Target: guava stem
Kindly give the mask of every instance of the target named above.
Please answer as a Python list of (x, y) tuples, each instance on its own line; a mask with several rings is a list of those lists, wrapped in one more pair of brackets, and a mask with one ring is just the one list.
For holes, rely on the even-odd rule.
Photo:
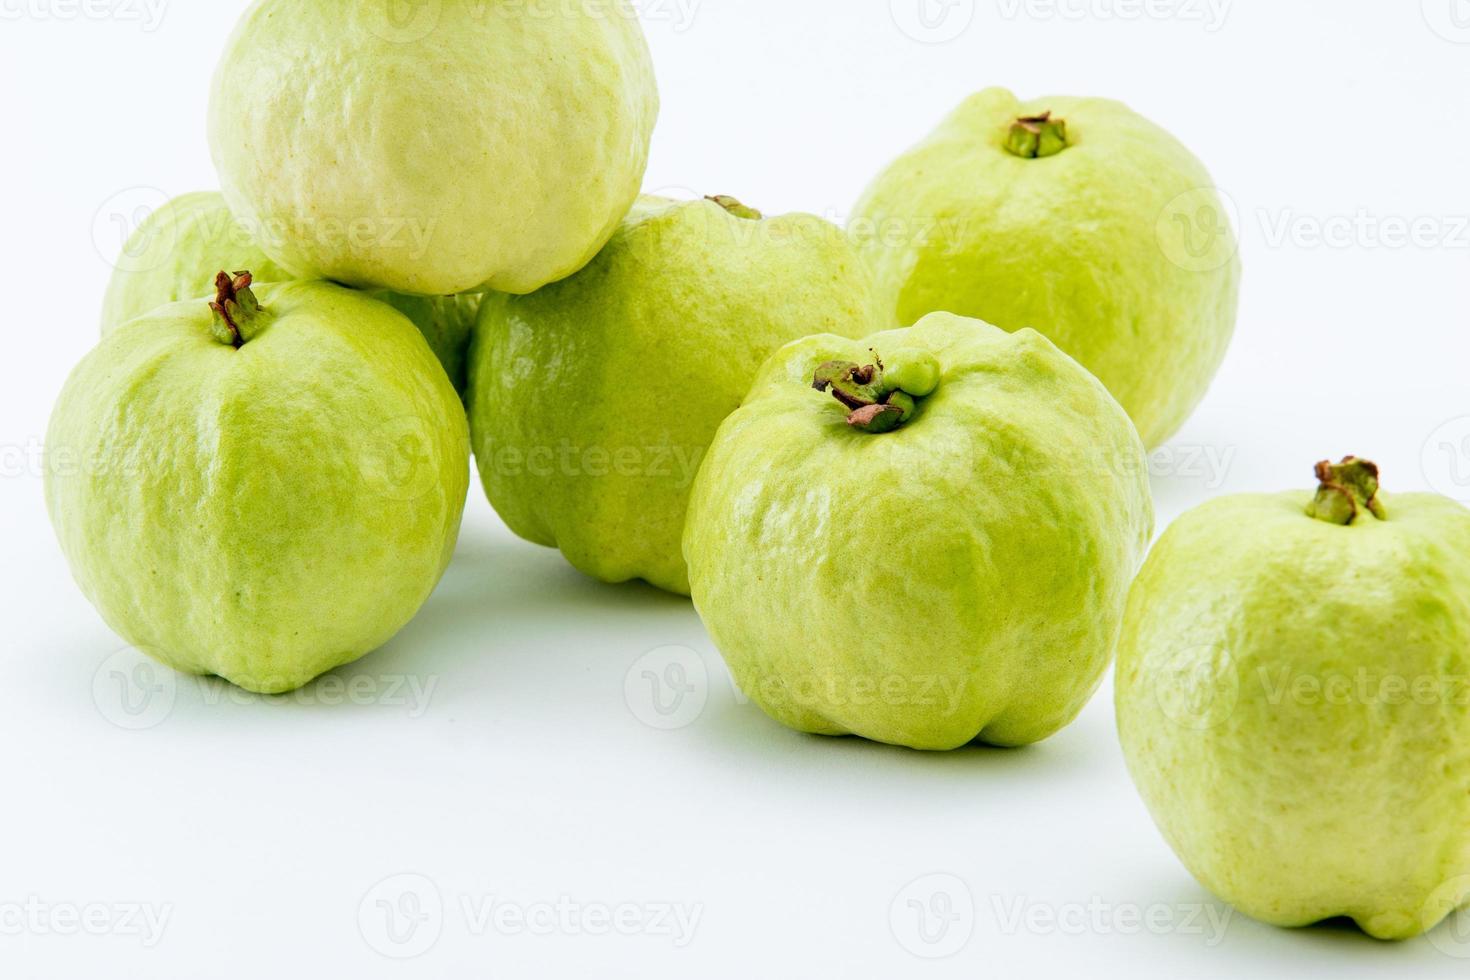
[(746, 206), (736, 198), (728, 195), (707, 196), (707, 200), (714, 202), (735, 217), (748, 220), (762, 220), (764, 216), (760, 210)]
[(822, 364), (815, 372), (813, 386), (817, 390), (829, 393), (849, 411), (846, 421), (851, 427), (870, 434), (880, 434), (893, 431), (908, 423), (917, 412), (918, 398), (885, 380), (882, 360), (874, 353), (876, 363), (864, 366), (851, 362), (833, 361)]
[(238, 350), (257, 332), (252, 329), (265, 312), (250, 289), (253, 279), (252, 274), (246, 270), (232, 274), (222, 271), (215, 278), (216, 297), (209, 305), (214, 315), (212, 329), (216, 338)]
[(875, 434), (891, 431), (903, 423), (903, 409), (897, 405), (885, 404), (875, 404), (857, 409), (846, 418), (849, 425), (862, 431)]
[(820, 391), (830, 391), (836, 399), (848, 408), (854, 411), (881, 403), (886, 393), (879, 382), (881, 369), (875, 365), (863, 367), (854, 363), (833, 361), (825, 364), (818, 368), (814, 378), (813, 387)]
[(1352, 525), (1366, 511), (1378, 520), (1387, 520), (1386, 508), (1378, 498), (1380, 486), (1380, 472), (1377, 464), (1349, 455), (1338, 465), (1325, 460), (1316, 465), (1315, 471), (1319, 484), (1317, 495), (1308, 508), (1308, 515), (1315, 519), (1342, 526)]
[(1059, 154), (1069, 146), (1065, 121), (1053, 118), (1051, 112), (1047, 111), (1037, 115), (1020, 117), (1011, 124), (1005, 146), (1006, 150), (1016, 156), (1026, 159), (1043, 158)]

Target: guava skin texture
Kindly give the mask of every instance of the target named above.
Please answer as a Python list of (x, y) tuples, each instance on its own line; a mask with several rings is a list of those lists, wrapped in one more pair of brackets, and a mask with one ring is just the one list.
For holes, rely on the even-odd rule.
[(529, 4), (505, 0), (440, 0), (432, 4), (405, 5), (373, 0), (258, 0), (237, 26), (214, 77), (209, 120), (210, 147), (229, 205), (248, 226), (272, 229), (263, 243), (271, 257), (300, 278), (318, 278), (421, 295), (448, 295), (489, 290), (525, 294), (579, 270), (598, 253), (638, 195), (660, 102), (643, 31), (628, 0), (589, 3)]
[[(850, 228), (872, 264), (880, 296), (901, 325), (938, 310), (976, 317), (1011, 331), (1030, 326), (1042, 332), (1101, 379), (1132, 417), (1148, 448), (1157, 447), (1176, 431), (1199, 403), (1223, 360), (1235, 328), (1241, 270), (1234, 233), (1207, 170), (1171, 135), (1116, 101), (1058, 96), (1024, 103), (998, 87), (970, 97), (934, 133), (879, 176), (857, 206)], [(1042, 132), (1049, 117), (1057, 127), (1057, 142), (1032, 157), (1007, 150), (1020, 119)]]
[(70, 376), (52, 417), (47, 444), (46, 498), (51, 519), (76, 580), (110, 626), (126, 641), (182, 672), (219, 675), (248, 690), (269, 694), (290, 691), (383, 645), (415, 615), (434, 589), (454, 550), (469, 480), (467, 422), (460, 402), (419, 332), (394, 309), (349, 289), (317, 281), (260, 287), (261, 313), (237, 316), (243, 341), (238, 348), (218, 335), (222, 323), (201, 300), (171, 305), (110, 331)]
[(468, 352), (483, 294), (465, 293), (447, 296), (420, 296), (394, 292), (390, 290), (370, 290), (367, 294), (395, 308), (417, 326), (457, 392), (463, 397), (468, 385)]
[[(109, 284), (103, 306), (102, 333), (166, 304), (209, 295), (212, 277), (221, 269), (250, 271), (255, 284), (293, 281), (296, 277), (272, 262), (230, 211), (221, 193), (202, 192), (179, 196), (152, 213), (128, 238)], [(466, 355), (480, 300), (479, 294), (433, 297), (417, 296), (372, 289), (368, 294), (395, 307), (418, 326), (459, 393), (466, 385)]]
[(516, 535), (561, 550), (576, 569), (609, 583), (639, 579), (683, 596), (690, 590), (680, 544), (690, 486), (719, 423), (739, 405), (762, 362), (783, 344), (815, 330), (861, 336), (875, 328), (874, 306), (862, 262), (841, 229), (812, 215), (791, 215), (767, 219), (729, 199), (683, 203), (644, 197), (597, 260), (579, 274), (527, 297), (487, 297), (471, 351), (470, 414), (477, 463), (490, 501)]
[[(1129, 583), (1146, 550), (1154, 520), (1143, 445), (1125, 413), (1097, 380), (1035, 331), (1006, 332), (982, 322), (935, 313), (910, 329), (882, 332), (860, 341), (817, 335), (790, 344), (766, 363), (744, 405), (722, 425), (693, 490), (685, 541), (695, 604), (742, 691), (779, 722), (803, 732), (861, 737), (924, 750), (950, 750), (976, 742), (1018, 747), (1045, 739), (1072, 721), (1094, 693), (1112, 657)], [(878, 434), (859, 430), (842, 403), (812, 387), (814, 372), (827, 362), (914, 359), (917, 350), (939, 361), (939, 381), (900, 428)]]
[(1250, 916), (1274, 925), (1294, 928), (1345, 915), (1379, 939), (1406, 939), (1427, 931), (1470, 898), (1470, 553), (1470, 510), (1433, 494), (1382, 497), (1384, 520), (1365, 512), (1347, 527), (1306, 516), (1311, 493), (1219, 498), (1178, 519), (1160, 539), (1132, 590), (1119, 652), (1115, 699), (1121, 741), (1134, 779), (1164, 837), (1200, 883)]

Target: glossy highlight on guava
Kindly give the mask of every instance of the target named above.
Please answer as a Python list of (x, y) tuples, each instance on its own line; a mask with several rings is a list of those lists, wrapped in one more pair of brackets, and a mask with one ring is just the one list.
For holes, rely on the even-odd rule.
[[(169, 303), (210, 295), (212, 278), (220, 269), (249, 270), (256, 285), (292, 281), (296, 278), (270, 260), (247, 228), (236, 220), (219, 192), (201, 192), (178, 196), (151, 213), (129, 237), (118, 259), (103, 302), (102, 333)], [(479, 293), (450, 296), (416, 296), (385, 290), (367, 290), (368, 294), (398, 309), (418, 326), (458, 391), (464, 393), (467, 351), (480, 300)]]
[(489, 289), (524, 294), (581, 269), (607, 241), (638, 194), (659, 104), (649, 51), (629, 0), (551, 4), (458, 0), (416, 5), (315, 0), (258, 0), (241, 18), (216, 72), (210, 103), (209, 134), (212, 153), (229, 206), (249, 226), (268, 230), (261, 240), (271, 258), (298, 276), (421, 295), (450, 295)]
[(1470, 900), (1470, 510), (1449, 499), (1425, 494), (1380, 494), (1377, 467), (1353, 458), (1317, 467), (1319, 490), (1235, 496), (1214, 500), (1178, 519), (1161, 538), (1132, 590), (1119, 654), (1116, 693), (1119, 733), (1133, 778), (1165, 838), (1195, 877), (1217, 895), (1262, 922), (1293, 928), (1345, 916), (1380, 939), (1406, 939), (1427, 931)]
[(776, 720), (799, 731), (866, 738), (925, 750), (951, 750), (975, 741), (1015, 747), (1046, 739), (1072, 721), (1090, 699), (1111, 660), (1128, 587), (1151, 538), (1153, 511), (1143, 447), (1125, 413), (1097, 380), (1035, 331), (1006, 332), (982, 322), (935, 313), (909, 329), (881, 332), (859, 341), (818, 335), (789, 344), (764, 365), (744, 405), (721, 425), (693, 490), (684, 545), (695, 604), (742, 691)]
[(649, 196), (641, 200), (601, 255), (581, 273), (529, 296), (486, 298), (471, 355), (470, 413), (476, 457), (488, 498), (513, 532), (533, 542), (560, 549), (577, 569), (608, 582), (642, 579), (665, 590), (688, 595), (688, 581), (680, 545), (690, 486), (719, 423), (739, 405), (763, 360), (782, 345), (813, 330), (858, 336), (875, 330), (874, 305), (863, 265), (842, 230), (810, 214), (769, 218), (729, 197), (682, 203)]
[(1009, 330), (1036, 328), (1095, 374), (1125, 407), (1151, 449), (1177, 431), (1204, 396), (1228, 349), (1236, 320), (1241, 269), (1230, 219), (1206, 169), (1177, 139), (1116, 101), (1056, 96), (1023, 103), (1006, 90), (993, 87), (966, 100), (932, 135), (908, 152), (874, 181), (857, 207), (849, 227), (872, 265), (886, 309), (905, 325), (937, 310), (975, 317)]
[(251, 288), (250, 276), (219, 273), (214, 302), (196, 300), (170, 305), (111, 330), (71, 374), (53, 414), (47, 441), (46, 500), (55, 531), (80, 587), (112, 628), (129, 643), (185, 673), (219, 675), (251, 691), (279, 694), (382, 646), (414, 616), (433, 591), (453, 552), (468, 485), (468, 431), (461, 403), (420, 333), (399, 312), (353, 290), (317, 281)]

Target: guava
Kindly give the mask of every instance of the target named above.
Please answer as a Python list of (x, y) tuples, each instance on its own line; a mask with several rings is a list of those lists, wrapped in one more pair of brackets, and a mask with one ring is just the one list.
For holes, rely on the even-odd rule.
[(1034, 330), (1013, 333), (951, 314), (932, 314), (911, 328), (882, 332), (860, 341), (814, 335), (783, 348), (762, 369), (744, 405), (721, 425), (693, 490), (684, 545), (695, 604), (742, 691), (774, 719), (798, 731), (865, 738), (925, 750), (949, 750), (975, 742), (1017, 747), (1043, 740), (1070, 723), (1093, 695), (1112, 657), (1127, 591), (1152, 535), (1153, 513), (1144, 449), (1125, 412), (1096, 379)]
[(641, 579), (670, 592), (689, 594), (681, 541), (689, 488), (719, 423), (739, 405), (763, 360), (782, 345), (809, 332), (827, 331), (856, 336), (875, 330), (874, 305), (863, 265), (842, 230), (815, 216), (795, 214), (768, 219), (730, 197), (680, 203), (653, 197), (643, 198), (599, 257), (578, 275), (526, 297), (500, 296), (485, 301), (472, 348), (469, 404), (476, 459), (489, 500), (513, 532), (533, 542), (560, 549), (575, 567), (608, 583)]
[(1042, 332), (1101, 379), (1130, 414), (1149, 448), (1161, 444), (1181, 426), (1205, 394), (1226, 353), (1235, 328), (1241, 270), (1234, 233), (1208, 171), (1170, 134), (1117, 102), (1093, 98), (1054, 97), (1023, 103), (1008, 91), (994, 87), (969, 98), (930, 136), (879, 176), (857, 206), (850, 228), (871, 263), (886, 310), (906, 325), (935, 310), (976, 317), (1011, 331), (1029, 326)]
[(470, 342), (483, 294), (464, 293), (446, 296), (421, 296), (385, 290), (368, 290), (367, 294), (393, 307), (403, 314), (419, 329), (457, 392), (463, 396), (467, 387), (467, 361)]
[(268, 255), (298, 276), (422, 295), (450, 295), (489, 289), (524, 294), (579, 270), (598, 253), (637, 197), (659, 104), (650, 54), (629, 0), (533, 5), (503, 0), (448, 0), (420, 5), (405, 19), (406, 4), (258, 0), (240, 20), (215, 75), (209, 109), (209, 143), (228, 203), (246, 225), (270, 230), (261, 238)]
[(112, 330), (70, 375), (50, 423), (45, 491), (51, 520), (77, 582), (111, 627), (129, 643), (183, 672), (218, 675), (261, 694), (290, 691), (383, 645), (413, 617), (430, 595), (452, 555), (468, 487), (468, 430), (461, 403), (419, 332), (399, 312), (358, 292), (323, 282), (293, 282), (252, 290), (250, 276), (220, 273), (215, 299), (171, 304)]
[(256, 284), (284, 282), (297, 278), (270, 260), (255, 242), (253, 237), (232, 215), (219, 192), (197, 192), (177, 196), (150, 213), (129, 236), (118, 258), (103, 301), (101, 328), (104, 334), (125, 322), (168, 304), (213, 295), (213, 276), (221, 269), (249, 269)]
[[(248, 269), (258, 285), (291, 281), (297, 278), (271, 261), (255, 242), (255, 237), (233, 216), (222, 195), (214, 191), (181, 195), (150, 214), (128, 238), (110, 281), (103, 305), (102, 332), (168, 304), (209, 294), (211, 276), (221, 269)], [(386, 290), (368, 290), (369, 294), (399, 309), (420, 329), (458, 391), (465, 390), (465, 356), (481, 296), (475, 294), (435, 297), (408, 295)]]
[(1116, 691), (1119, 732), (1133, 778), (1168, 843), (1202, 884), (1252, 917), (1287, 928), (1348, 916), (1373, 937), (1402, 940), (1428, 930), (1470, 898), (1470, 587), (1470, 510), (1437, 495), (1379, 495), (1377, 467), (1351, 457), (1339, 465), (1319, 464), (1319, 491), (1240, 495), (1212, 501), (1178, 519), (1161, 538), (1132, 590), (1120, 647)]

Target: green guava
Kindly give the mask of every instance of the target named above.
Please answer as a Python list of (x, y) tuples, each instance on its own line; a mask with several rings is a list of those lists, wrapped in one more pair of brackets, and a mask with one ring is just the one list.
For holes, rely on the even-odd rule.
[(574, 273), (595, 256), (637, 197), (659, 104), (647, 43), (629, 0), (550, 4), (489, 0), (443, 0), (414, 6), (391, 3), (331, 3), (320, 0), (258, 0), (239, 21), (214, 78), (209, 115), (210, 146), (230, 208), (250, 227), (268, 229), (261, 242), (270, 256), (296, 275), (428, 296), (491, 290), (522, 294)]
[(1470, 898), (1470, 510), (1436, 495), (1379, 496), (1377, 467), (1352, 457), (1340, 465), (1319, 464), (1319, 492), (1236, 496), (1213, 501), (1181, 517), (1162, 537), (1132, 590), (1120, 647), (1116, 691), (1119, 732), (1134, 780), (1167, 841), (1202, 884), (1252, 917), (1280, 926), (1302, 926), (1345, 915), (1378, 939), (1404, 939), (1428, 930)]
[(393, 307), (406, 316), (419, 330), (436, 356), (458, 394), (463, 396), (467, 388), (468, 352), (483, 294), (464, 293), (447, 296), (420, 296), (385, 290), (368, 290), (367, 294)]
[[(255, 242), (254, 236), (234, 218), (221, 193), (203, 192), (179, 196), (150, 214), (128, 238), (103, 299), (102, 333), (162, 306), (209, 293), (211, 277), (221, 269), (249, 269), (256, 284), (287, 282), (297, 278), (272, 262)], [(478, 294), (435, 297), (414, 296), (385, 290), (368, 290), (369, 294), (397, 308), (418, 326), (459, 392), (465, 389), (465, 358), (480, 299)]]
[(861, 336), (875, 328), (874, 305), (861, 261), (842, 230), (812, 215), (768, 218), (730, 198), (681, 203), (651, 197), (642, 199), (600, 256), (580, 274), (526, 297), (501, 296), (486, 299), (472, 348), (469, 405), (477, 461), (488, 498), (513, 532), (531, 541), (560, 549), (576, 568), (607, 582), (641, 579), (668, 591), (688, 595), (688, 580), (680, 545), (690, 485), (719, 423), (739, 405), (762, 361), (783, 344), (814, 330)]
[(1046, 335), (1100, 378), (1130, 414), (1149, 448), (1162, 443), (1186, 421), (1218, 370), (1235, 329), (1241, 266), (1230, 220), (1205, 168), (1167, 132), (1114, 101), (1063, 96), (1023, 103), (1005, 89), (989, 89), (968, 99), (936, 131), (877, 178), (857, 207), (850, 229), (870, 259), (886, 309), (905, 325), (932, 311), (977, 317), (1011, 331), (1030, 326)]
[(198, 192), (177, 196), (150, 213), (129, 236), (116, 262), (104, 299), (100, 326), (104, 335), (123, 323), (168, 304), (213, 295), (213, 276), (222, 269), (249, 269), (256, 284), (291, 281), (296, 278), (268, 258), (245, 227), (235, 220), (219, 192)]
[(1044, 740), (1072, 721), (1091, 697), (1111, 660), (1129, 584), (1151, 539), (1153, 510), (1143, 446), (1123, 410), (1096, 379), (1035, 331), (1008, 332), (951, 314), (932, 314), (910, 329), (878, 333), (862, 341), (815, 335), (786, 346), (765, 365), (744, 405), (721, 425), (692, 493), (684, 546), (695, 604), (742, 691), (776, 720), (796, 730), (827, 735), (851, 734), (918, 749), (949, 750), (974, 742), (1013, 747)]
[(395, 310), (360, 293), (324, 282), (296, 282), (250, 290), (250, 276), (220, 274), (215, 300), (172, 304), (110, 331), (71, 374), (53, 414), (47, 441), (46, 499), (54, 528), (80, 587), (114, 630), (131, 644), (183, 672), (218, 675), (261, 694), (290, 691), (381, 646), (413, 617), (431, 593), (452, 555), (468, 487), (468, 433), (462, 405), (420, 334)]

